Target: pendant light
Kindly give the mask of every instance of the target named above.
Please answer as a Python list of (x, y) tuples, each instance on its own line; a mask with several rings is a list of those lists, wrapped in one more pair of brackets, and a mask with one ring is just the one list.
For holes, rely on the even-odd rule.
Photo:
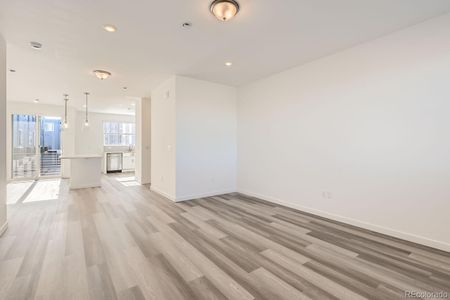
[(68, 94), (64, 94), (65, 107), (64, 108), (64, 119), (63, 128), (67, 129), (68, 127), (68, 100), (69, 102)]
[(85, 104), (86, 108), (85, 106), (85, 121), (84, 125), (87, 127), (89, 126), (88, 115), (88, 97), (89, 93), (87, 92), (85, 92), (85, 98), (86, 96)]

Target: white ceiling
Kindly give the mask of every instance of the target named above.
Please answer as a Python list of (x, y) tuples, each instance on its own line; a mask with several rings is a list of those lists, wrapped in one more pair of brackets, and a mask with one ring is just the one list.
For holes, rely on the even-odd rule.
[[(63, 104), (62, 93), (70, 93), (71, 104), (80, 109), (84, 101), (83, 92), (87, 90), (92, 94), (90, 102), (94, 111), (120, 113), (131, 113), (128, 109), (134, 97), (149, 96), (152, 88), (173, 74), (179, 74), (231, 85), (240, 85), (361, 43), (450, 11), (450, 1), (446, 0), (240, 0), (241, 10), (235, 19), (225, 23), (217, 21), (209, 12), (210, 0), (137, 0), (133, 1), (115, 0), (0, 0), (0, 32), (8, 42), (8, 68), (17, 69), (16, 73), (8, 73), (8, 101), (32, 102), (37, 97), (44, 103)], [(104, 69), (114, 73), (110, 79), (101, 82), (91, 74), (93, 69)], [(101, 28), (105, 24), (114, 24), (119, 30), (115, 33), (108, 33)], [(43, 49), (36, 51), (29, 46), (30, 40), (43, 43)], [(193, 23), (192, 29), (185, 29), (180, 26), (185, 20)], [(233, 61), (233, 67), (224, 67), (225, 61)]]

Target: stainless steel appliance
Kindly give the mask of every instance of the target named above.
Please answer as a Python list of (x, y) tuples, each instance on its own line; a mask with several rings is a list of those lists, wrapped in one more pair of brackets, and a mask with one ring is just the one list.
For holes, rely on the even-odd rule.
[(122, 158), (122, 153), (107, 153), (107, 173), (122, 172), (122, 163), (123, 165)]

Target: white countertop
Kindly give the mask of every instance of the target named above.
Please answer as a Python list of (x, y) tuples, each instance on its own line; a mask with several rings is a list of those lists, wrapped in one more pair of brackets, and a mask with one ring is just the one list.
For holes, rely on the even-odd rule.
[(108, 154), (129, 154), (127, 153), (131, 154), (133, 154), (136, 152), (132, 151), (106, 151), (103, 153)]
[(62, 156), (59, 158), (64, 159), (85, 159), (98, 158), (102, 158), (102, 155), (92, 154), (84, 154), (80, 155), (72, 155)]

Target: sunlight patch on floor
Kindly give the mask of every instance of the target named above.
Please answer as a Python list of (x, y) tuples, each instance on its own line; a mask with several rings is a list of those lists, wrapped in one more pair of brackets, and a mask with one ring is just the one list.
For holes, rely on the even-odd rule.
[(128, 187), (133, 186), (138, 186), (140, 185), (137, 181), (135, 176), (129, 176), (125, 177), (119, 177), (115, 179), (120, 182), (123, 185)]
[(37, 181), (33, 189), (29, 194), (24, 200), (23, 203), (35, 202), (40, 201), (45, 201), (56, 200), (59, 198), (60, 192), (61, 179), (51, 179), (47, 180), (41, 180)]
[(122, 185), (130, 187), (128, 186), (139, 186), (140, 184), (136, 181), (130, 181), (128, 182), (121, 182)]
[(115, 179), (120, 182), (129, 181), (135, 181), (136, 179), (136, 177), (134, 176), (129, 176), (125, 177), (119, 177)]
[(32, 185), (33, 185), (34, 181), (23, 181), (19, 182), (12, 182), (8, 184), (7, 185), (7, 204), (14, 204), (18, 202), (21, 198), (23, 198)]

